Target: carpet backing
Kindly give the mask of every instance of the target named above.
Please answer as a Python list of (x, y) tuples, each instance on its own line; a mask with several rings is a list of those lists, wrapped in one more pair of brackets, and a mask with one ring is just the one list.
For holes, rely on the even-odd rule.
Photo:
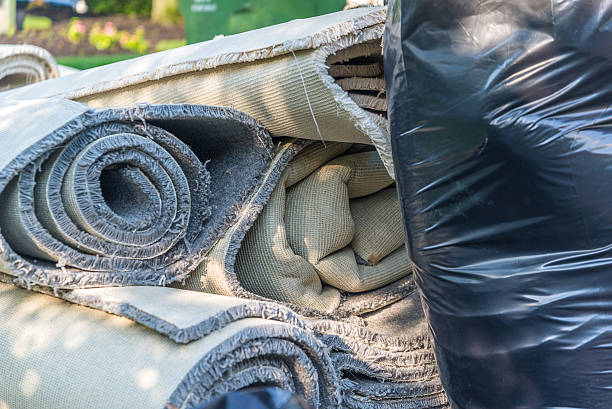
[(5, 284), (0, 284), (0, 314), (3, 324), (0, 328), (0, 365), (3, 375), (0, 379), (0, 406), (13, 409), (44, 408), (80, 409), (87, 408), (193, 408), (214, 399), (224, 393), (255, 386), (274, 386), (293, 391), (311, 403), (314, 408), (338, 408), (340, 401), (336, 375), (328, 370), (332, 364), (324, 346), (290, 311), (273, 305), (251, 305), (240, 300), (194, 293), (186, 296), (177, 290), (148, 287), (114, 288), (74, 291), (70, 300), (119, 313), (123, 311), (142, 324), (120, 317)]
[[(404, 233), (393, 175), (381, 50), (386, 11), (383, 7), (368, 7), (297, 21), (117, 63), (2, 93), (0, 100), (0, 139), (4, 143), (0, 165), (0, 282), (0, 342), (0, 371), (11, 376), (0, 376), (0, 408), (53, 408), (126, 407), (193, 408), (224, 393), (254, 386), (275, 386), (294, 391), (316, 408), (445, 409), (449, 407), (439, 376), (429, 332), (414, 283), (412, 263), (404, 245)], [(0, 91), (4, 57), (0, 46)], [(46, 74), (57, 75), (57, 68), (49, 68)]]

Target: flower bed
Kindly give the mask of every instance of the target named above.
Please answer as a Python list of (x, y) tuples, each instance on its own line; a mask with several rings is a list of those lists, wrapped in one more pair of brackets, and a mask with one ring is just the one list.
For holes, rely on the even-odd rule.
[(49, 28), (40, 30), (27, 30), (16, 34), (10, 37), (4, 35), (0, 36), (0, 43), (17, 44), (25, 43), (40, 46), (48, 50), (55, 56), (91, 55), (129, 53), (141, 54), (156, 51), (167, 43), (180, 44), (186, 34), (182, 25), (165, 26), (153, 23), (147, 18), (122, 15), (105, 16), (86, 17), (56, 22)]

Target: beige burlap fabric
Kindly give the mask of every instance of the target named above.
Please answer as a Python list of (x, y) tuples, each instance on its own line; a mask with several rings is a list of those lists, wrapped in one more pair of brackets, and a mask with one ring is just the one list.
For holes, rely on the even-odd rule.
[[(317, 147), (299, 156), (288, 166), (270, 200), (247, 235), (237, 256), (235, 270), (239, 281), (248, 290), (266, 297), (323, 311), (333, 311), (340, 303), (340, 291), (359, 292), (377, 289), (411, 273), (411, 263), (403, 246), (403, 232), (395, 190), (388, 187), (393, 183), (376, 152), (370, 151), (339, 157), (329, 162), (330, 158), (341, 153), (335, 146)], [(319, 166), (315, 171), (312, 166), (318, 162)]]
[(285, 207), (288, 188), (303, 179), (327, 161), (349, 149), (350, 145), (332, 142), (325, 145), (317, 144), (307, 148), (294, 159), (283, 173), (279, 182), (255, 224), (247, 234), (242, 245), (245, 250), (238, 253), (236, 264), (236, 273), (239, 280), (249, 291), (274, 299), (292, 302), (322, 310), (332, 309), (340, 303), (340, 295), (337, 290), (323, 284), (313, 266), (300, 256), (294, 253), (289, 243), (285, 226)]
[[(370, 265), (374, 265), (404, 244), (403, 226), (396, 189), (392, 188), (387, 188), (373, 195), (350, 201), (350, 212), (354, 222), (354, 234), (350, 246), (359, 257)], [(372, 217), (373, 213), (377, 217)]]
[[(287, 197), (286, 223), (289, 241), (294, 251), (314, 266), (323, 281), (344, 291), (355, 292), (367, 291), (389, 283), (410, 273), (410, 262), (407, 254), (402, 250), (384, 263), (378, 261), (401, 247), (403, 240), (403, 231), (396, 229), (388, 231), (386, 227), (394, 220), (389, 215), (395, 213), (395, 220), (401, 221), (394, 190), (378, 192), (393, 183), (375, 152), (364, 152), (357, 154), (344, 156), (326, 164), (290, 190)], [(351, 243), (356, 236), (358, 250), (367, 257), (374, 266), (358, 266)], [(358, 228), (351, 211), (350, 199), (361, 198), (352, 207), (358, 209), (358, 221), (364, 225)]]
[(143, 408), (188, 409), (197, 407), (225, 393), (254, 386), (275, 386), (294, 391), (311, 404), (313, 409), (339, 408), (338, 386), (332, 363), (325, 348), (291, 311), (274, 305), (167, 288), (145, 287), (108, 288), (73, 291), (71, 300), (124, 315), (143, 324), (85, 307), (68, 303), (57, 298), (24, 290), (9, 284), (0, 285), (0, 409), (54, 409)]

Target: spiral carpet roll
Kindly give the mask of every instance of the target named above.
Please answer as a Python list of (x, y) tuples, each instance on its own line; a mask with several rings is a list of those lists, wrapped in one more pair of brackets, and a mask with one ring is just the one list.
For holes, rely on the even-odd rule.
[(59, 73), (57, 64), (49, 52), (42, 48), (30, 45), (18, 45), (0, 44), (0, 92), (57, 77)]
[(15, 251), (20, 254), (85, 270), (98, 271), (131, 271), (139, 269), (138, 263), (150, 263), (153, 268), (166, 267), (178, 261), (182, 254), (175, 250), (178, 241), (192, 242), (210, 210), (208, 205), (210, 176), (200, 161), (186, 145), (163, 129), (150, 125), (146, 127), (117, 123), (108, 123), (85, 130), (49, 157), (44, 157), (26, 167), (6, 188), (0, 214), (2, 218), (2, 232)]
[[(60, 289), (101, 285), (162, 285), (182, 279), (202, 261), (205, 253), (232, 223), (241, 207), (258, 186), (260, 176), (267, 171), (273, 156), (272, 141), (262, 127), (245, 114), (229, 109), (188, 105), (168, 105), (99, 110), (89, 110), (83, 105), (63, 100), (40, 100), (7, 105), (0, 110), (7, 115), (1, 125), (0, 140), (6, 141), (7, 150), (0, 163), (0, 270), (12, 275), (23, 285), (38, 284)], [(27, 120), (35, 111), (37, 119), (33, 124), (10, 126)], [(242, 177), (231, 175), (238, 170)]]
[(275, 386), (293, 391), (310, 403), (314, 409), (338, 408), (340, 403), (337, 378), (325, 348), (291, 311), (273, 305), (166, 288), (146, 287), (112, 288), (73, 291), (70, 300), (112, 311), (128, 313), (142, 325), (127, 319), (0, 283), (0, 317), (3, 323), (0, 329), (0, 406), (19, 409), (40, 408), (82, 409), (87, 408), (143, 408), (190, 409), (205, 403), (224, 393), (254, 386)]

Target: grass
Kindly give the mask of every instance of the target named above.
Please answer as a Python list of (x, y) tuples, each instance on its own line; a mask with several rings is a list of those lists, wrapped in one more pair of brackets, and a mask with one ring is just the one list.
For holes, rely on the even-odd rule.
[[(67, 66), (82, 70), (113, 63), (137, 57), (140, 55), (136, 54), (114, 54), (112, 55), (94, 55), (74, 56), (56, 57), (58, 64)], [(186, 40), (160, 40), (156, 46), (156, 51), (162, 51), (183, 46), (186, 44)]]
[(137, 57), (140, 55), (136, 54), (115, 54), (113, 55), (96, 55), (76, 56), (56, 57), (58, 64), (64, 65), (78, 69), (83, 70), (95, 67), (109, 64)]
[(163, 51), (171, 49), (180, 47), (186, 45), (186, 40), (182, 39), (184, 40), (162, 40), (157, 43), (156, 47), (156, 51)]
[(23, 27), (24, 31), (38, 31), (50, 29), (52, 25), (52, 19), (42, 16), (36, 16), (27, 14), (25, 18)]

